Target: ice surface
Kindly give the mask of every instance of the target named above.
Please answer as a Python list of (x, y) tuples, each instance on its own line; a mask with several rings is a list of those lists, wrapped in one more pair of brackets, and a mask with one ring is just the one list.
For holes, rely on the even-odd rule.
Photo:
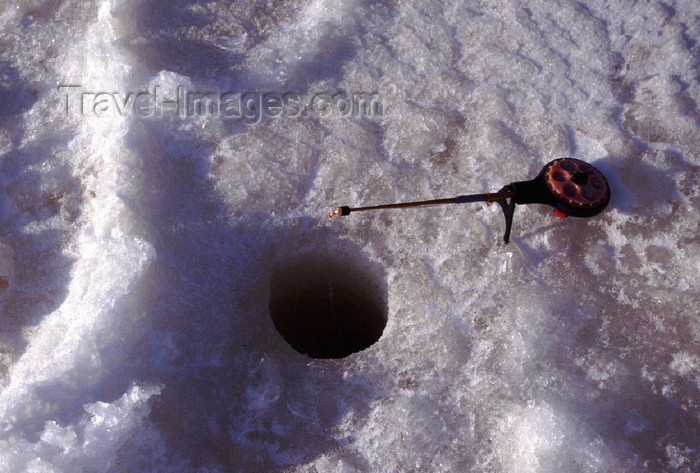
[[(700, 472), (700, 196), (700, 11), (695, 1), (347, 1), (313, 0), (256, 2), (125, 0), (24, 0), (0, 4), (0, 472), (539, 472)], [(356, 268), (385, 297), (389, 320), (378, 343), (340, 360), (314, 360), (294, 351), (275, 330), (268, 314), (271, 275), (280, 268), (306, 261)], [(502, 245), (503, 219), (497, 206), (480, 204), (360, 214), (326, 220), (335, 205), (356, 206), (497, 190), (507, 183), (534, 177), (544, 164), (563, 155), (588, 160), (602, 171), (613, 189), (609, 209), (593, 219), (554, 219), (549, 208), (519, 206), (510, 245)], [(206, 113), (207, 98), (231, 97), (239, 116)], [(199, 113), (181, 114), (184, 91), (199, 101)], [(280, 112), (263, 105), (264, 97), (286, 101)], [(375, 108), (346, 108), (358, 99), (375, 101)]]

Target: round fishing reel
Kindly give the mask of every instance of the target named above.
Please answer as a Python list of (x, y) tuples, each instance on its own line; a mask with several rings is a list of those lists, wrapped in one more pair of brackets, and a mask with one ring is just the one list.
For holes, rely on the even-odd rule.
[(496, 200), (503, 210), (506, 220), (505, 243), (509, 240), (513, 214), (516, 204), (527, 204), (538, 203), (552, 206), (555, 210), (555, 215), (563, 218), (568, 216), (577, 217), (591, 217), (599, 213), (608, 205), (611, 193), (609, 185), (605, 177), (593, 166), (583, 161), (572, 158), (561, 158), (547, 163), (535, 179), (508, 184), (500, 192), (511, 192), (510, 201), (506, 198)]

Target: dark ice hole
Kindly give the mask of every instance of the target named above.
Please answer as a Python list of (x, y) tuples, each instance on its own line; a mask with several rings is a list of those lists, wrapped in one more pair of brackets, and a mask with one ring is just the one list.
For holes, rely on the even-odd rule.
[(324, 358), (339, 359), (367, 348), (380, 339), (387, 321), (385, 295), (382, 290), (384, 282), (376, 280), (376, 276), (347, 264), (332, 263), (304, 256), (297, 261), (278, 266), (271, 275), (269, 309), (275, 328), (290, 346), (299, 352), (313, 358)]

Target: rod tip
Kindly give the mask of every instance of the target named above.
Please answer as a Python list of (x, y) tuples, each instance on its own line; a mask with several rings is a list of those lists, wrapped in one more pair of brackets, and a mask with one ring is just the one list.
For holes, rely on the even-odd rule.
[(329, 218), (330, 218), (336, 215), (343, 216), (347, 216), (350, 212), (350, 208), (346, 206), (342, 206), (330, 212), (329, 213)]

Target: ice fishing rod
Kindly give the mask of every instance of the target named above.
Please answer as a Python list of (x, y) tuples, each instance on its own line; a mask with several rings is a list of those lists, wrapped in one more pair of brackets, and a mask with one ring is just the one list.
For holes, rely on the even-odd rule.
[(508, 243), (510, 236), (514, 211), (516, 204), (543, 204), (553, 206), (555, 215), (564, 218), (568, 216), (586, 218), (597, 215), (608, 205), (611, 192), (607, 180), (597, 168), (583, 161), (572, 158), (560, 158), (547, 163), (533, 180), (516, 182), (506, 185), (499, 192), (465, 195), (448, 198), (398, 203), (352, 208), (348, 206), (342, 206), (329, 213), (329, 217), (348, 215), (353, 212), (432, 206), (437, 205), (479, 202), (497, 202), (503, 210), (506, 223), (504, 243)]

